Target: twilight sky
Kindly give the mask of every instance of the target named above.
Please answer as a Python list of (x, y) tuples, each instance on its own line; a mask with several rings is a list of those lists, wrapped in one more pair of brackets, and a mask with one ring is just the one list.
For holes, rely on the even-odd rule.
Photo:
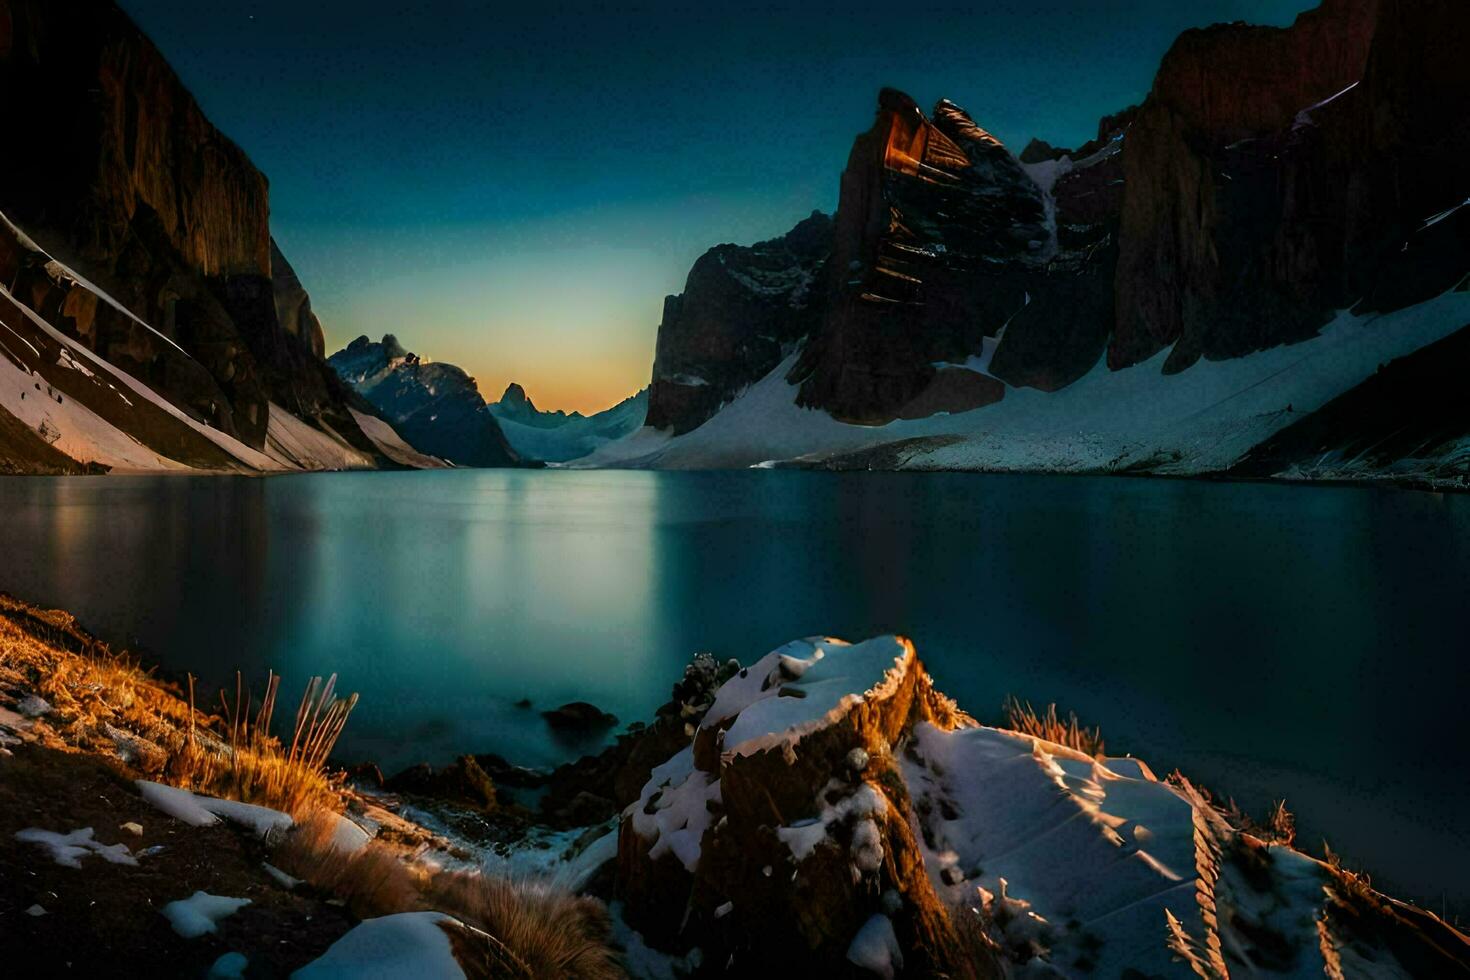
[(1160, 57), (1181, 29), (1226, 19), (1285, 25), (1313, 0), (1049, 0), (757, 5), (647, 3), (619, 11), (587, 3), (506, 4), (465, 0), (377, 3), (337, 0), (120, 0), (164, 52), (215, 123), (241, 145), (271, 180), (273, 231), (312, 295), (332, 352), (360, 334), (396, 333), (408, 349), (470, 370), (489, 401), (515, 379), (541, 407), (598, 411), (647, 384), (664, 295), (681, 291), (689, 266), (708, 246), (725, 241), (747, 243), (781, 234), (816, 207), (831, 212), (852, 136), (870, 126), (877, 89), (893, 84), (926, 105), (950, 97), (1017, 152), (1032, 135), (1073, 146), (1093, 135), (1099, 117), (1143, 98)]

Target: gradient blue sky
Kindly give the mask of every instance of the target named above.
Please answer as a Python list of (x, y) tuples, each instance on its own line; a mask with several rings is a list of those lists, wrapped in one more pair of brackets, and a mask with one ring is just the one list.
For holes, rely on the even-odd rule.
[(217, 125), (239, 142), (271, 179), (274, 232), (306, 284), (325, 325), (329, 352), (360, 334), (394, 333), (420, 355), (465, 366), (492, 401), (510, 380), (520, 381), (541, 407), (597, 411), (647, 384), (663, 296), (680, 290), (693, 259), (719, 241), (747, 243), (782, 233), (813, 209), (832, 210), (851, 139), (870, 124), (877, 90), (885, 84), (905, 89), (924, 106), (948, 96), (1018, 151), (1032, 135), (1072, 146), (1092, 136), (1099, 117), (1143, 98), (1162, 54), (1181, 29), (1227, 19), (1287, 24), (1310, 0), (1001, 0), (997, 2), (747, 6), (645, 4), (620, 10), (581, 4), (508, 5), (452, 0), (421, 2), (122, 0), (122, 5), (158, 44)]

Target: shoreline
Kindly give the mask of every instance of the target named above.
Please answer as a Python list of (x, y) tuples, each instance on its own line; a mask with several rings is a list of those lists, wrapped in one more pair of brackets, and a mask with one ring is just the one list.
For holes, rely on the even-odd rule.
[[(651, 896), (628, 905), (641, 892), (641, 859), (627, 851), (646, 838), (635, 808), (624, 801), (647, 800), (663, 769), (678, 758), (680, 744), (699, 755), (703, 730), (731, 697), (748, 698), (738, 692), (738, 682), (747, 672), (732, 662), (721, 666), (708, 657), (694, 662), (650, 724), (633, 726), (602, 751), (565, 764), (550, 772), (527, 770), (490, 755), (465, 755), (446, 767), (413, 766), (376, 786), (375, 768), (370, 763), (345, 770), (331, 767), (330, 787), (341, 813), (334, 819), (357, 828), (356, 835), (366, 828), (383, 843), (373, 846), (390, 860), (417, 868), (415, 855), (430, 855), (432, 866), (455, 868), (478, 867), (482, 876), (494, 868), (497, 874), (555, 873), (572, 877), (599, 902), (617, 901), (630, 922), (651, 935), (662, 929), (663, 918)], [(111, 664), (128, 673), (129, 681), (161, 717), (196, 716), (179, 690), (159, 681), (157, 670), (141, 671), (86, 631), (69, 614), (47, 610), (0, 593), (0, 629), (11, 627), (10, 633), (0, 632), (0, 707), (11, 704), (0, 713), (0, 734), (4, 735), (7, 753), (50, 752), (50, 770), (79, 773), (78, 779), (88, 786), (111, 771), (128, 778), (171, 778), (172, 764), (164, 764), (153, 777), (138, 772), (146, 764), (146, 753), (126, 749), (142, 736), (108, 726), (104, 739), (78, 731), (75, 723), (38, 737), (18, 729), (19, 690), (13, 662), (7, 665), (6, 639), (19, 622), (31, 637), (48, 636), (48, 654), (62, 674), (83, 669), (85, 662)], [(1284, 809), (1259, 823), (1188, 783), (1182, 776), (1157, 781), (1144, 764), (1127, 757), (1103, 757), (1099, 735), (1056, 718), (1027, 711), (1012, 716), (1010, 731), (980, 727), (935, 691), (909, 645), (900, 675), (890, 666), (887, 675), (862, 696), (879, 706), (886, 699), (900, 698), (894, 704), (931, 704), (924, 712), (936, 711), (935, 724), (955, 727), (954, 734), (972, 732), (990, 739), (1042, 739), (1048, 753), (1077, 764), (1112, 766), (1117, 774), (1110, 778), (1144, 778), (1155, 795), (1170, 786), (1210, 814), (1218, 835), (1244, 835), (1243, 840), (1266, 840), (1266, 847), (1289, 847), (1292, 834), (1291, 819)], [(1432, 941), (1438, 949), (1448, 942), (1465, 942), (1465, 962), (1470, 964), (1470, 941), (1436, 916), (1414, 906), (1386, 898), (1369, 897), (1370, 908), (1399, 910), (1389, 914), (1400, 927), (1421, 938), (1441, 929), (1444, 937)], [(260, 894), (260, 882), (246, 882), (254, 873), (236, 857), (220, 858), (236, 890), (258, 897), (262, 914), (301, 914), (301, 900), (324, 916), (308, 892), (299, 902), (295, 891), (286, 896)], [(1347, 894), (1378, 895), (1367, 888), (1367, 879), (1342, 870), (1328, 850), (1326, 861), (1301, 855), (1315, 875), (1326, 875), (1327, 882), (1339, 881)], [(224, 855), (272, 855), (298, 836), (288, 835), (286, 844), (265, 844), (265, 851), (245, 840), (242, 853), (238, 836), (218, 836), (232, 832), (211, 830), (209, 838)], [(333, 924), (327, 933), (317, 930), (314, 950), (327, 940), (344, 936), (354, 927), (351, 918), (325, 916)], [(925, 754), (939, 751), (938, 735), (915, 729), (911, 737)], [(4, 791), (8, 772), (33, 772), (32, 768), (8, 768), (18, 756), (0, 758), (0, 796)], [(623, 934), (625, 950), (643, 946), (641, 934)], [(910, 794), (923, 794), (913, 771), (905, 769)], [(151, 812), (124, 801), (108, 805), (121, 807), (130, 814)], [(944, 894), (957, 887), (946, 874), (935, 886)], [(779, 795), (788, 791), (779, 780), (767, 785)], [(347, 904), (362, 911), (361, 898), (348, 895)], [(158, 814), (150, 819), (137, 818), (146, 828), (158, 825)], [(297, 814), (297, 823), (305, 829), (315, 819)], [(777, 654), (773, 653), (747, 670), (758, 671)], [(201, 720), (219, 732), (220, 718)], [(165, 836), (161, 847), (177, 846), (179, 842)], [(155, 830), (149, 829), (143, 845), (155, 840)], [(50, 714), (41, 714), (35, 724), (44, 726)], [(809, 738), (827, 738), (819, 727)], [(626, 930), (620, 918), (609, 929)], [(819, 751), (808, 746), (798, 757)], [(710, 845), (709, 830), (704, 832), (706, 847)], [(68, 748), (67, 739), (82, 739)], [(31, 853), (21, 848), (17, 853), (23, 857)], [(117, 789), (103, 795), (115, 798)], [(52, 785), (52, 793), (66, 793)], [(900, 847), (896, 840), (885, 846)], [(108, 832), (103, 840), (118, 836)], [(938, 859), (926, 852), (926, 860)], [(418, 875), (439, 873), (414, 871)]]
[(1470, 493), (1470, 478), (1464, 477), (1443, 480), (1370, 476), (1358, 478), (1340, 476), (1317, 478), (1243, 475), (1220, 472), (1185, 474), (1117, 471), (884, 468), (850, 467), (780, 461), (770, 466), (678, 468), (596, 467), (573, 467), (562, 464), (507, 467), (457, 467), (424, 471), (410, 467), (263, 471), (259, 470), (224, 471), (186, 468), (175, 470), (118, 470), (78, 473), (41, 473), (33, 472), (0, 474), (0, 479), (123, 478), (267, 478), (354, 474), (443, 472), (560, 471), (592, 473), (625, 472), (658, 473), (727, 473), (766, 470), (852, 474), (859, 473), (1091, 478), (1118, 478), (1142, 480), (1200, 482), (1224, 485), (1257, 485), (1302, 488), (1356, 489), (1457, 495)]

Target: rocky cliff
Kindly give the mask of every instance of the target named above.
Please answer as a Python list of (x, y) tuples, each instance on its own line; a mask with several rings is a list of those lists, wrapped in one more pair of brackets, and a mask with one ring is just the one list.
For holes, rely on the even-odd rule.
[[(1371, 341), (1382, 361), (1403, 357), (1468, 323), (1460, 302), (1447, 298), (1470, 274), (1470, 181), (1463, 163), (1470, 151), (1470, 6), (1450, 0), (1328, 0), (1286, 28), (1226, 24), (1185, 32), (1166, 54), (1146, 101), (1102, 120), (1094, 139), (1072, 151), (1034, 141), (1016, 158), (955, 104), (943, 100), (926, 116), (908, 95), (884, 89), (873, 126), (855, 140), (841, 183), (830, 253), (801, 324), (790, 323), (783, 349), (797, 352), (777, 382), (772, 355), (749, 362), (737, 386), (680, 395), (705, 402), (678, 420), (650, 411), (649, 426), (664, 430), (598, 459), (647, 465), (729, 465), (801, 457), (805, 463), (1194, 472), (1229, 466), (1242, 457), (1203, 451), (1207, 439), (1246, 450), (1366, 380), (1376, 366), (1348, 337), (1358, 323), (1413, 324)], [(770, 332), (731, 303), (690, 322), (666, 319), (658, 344), (679, 350), (679, 375), (700, 379), (714, 338), (726, 350)], [(1439, 481), (1470, 478), (1454, 439), (1470, 433), (1470, 413), (1452, 407), (1443, 439), (1414, 451)], [(1330, 443), (1351, 446), (1353, 421), (1339, 412)], [(1271, 377), (1280, 403), (1263, 403), (1255, 386)], [(836, 425), (789, 412), (789, 406), (816, 410)], [(1200, 362), (1242, 362), (1238, 369), (1199, 369)], [(1461, 461), (1445, 469), (1428, 458), (1446, 454)], [(1158, 373), (1190, 380), (1156, 385)], [(1129, 440), (1123, 412), (1137, 412)], [(1292, 385), (1263, 368), (1296, 374)], [(1281, 460), (1282, 443), (1260, 459)]]
[(424, 361), (401, 346), (394, 335), (387, 335), (378, 343), (362, 335), (326, 361), (341, 378), (395, 425), (410, 443), (418, 449), (460, 466), (489, 467), (517, 465), (522, 461), (506, 439), (494, 415), (489, 412), (473, 378), (456, 365)]
[(0, 160), (0, 209), (34, 246), (23, 251), (56, 260), (71, 276), (46, 276), (44, 263), (27, 269), (15, 292), (67, 337), (147, 386), (188, 416), (253, 450), (269, 450), (272, 417), (284, 412), (368, 463), (384, 456), (353, 414), (371, 410), (353, 398), (322, 361), (321, 328), (299, 279), (270, 236), (268, 182), (237, 146), (213, 126), (156, 48), (114, 4), (100, 0), (0, 0), (0, 85), (12, 96), (4, 128), (13, 138)]
[(742, 389), (772, 369), (792, 346), (811, 331), (821, 310), (821, 280), (832, 246), (832, 221), (816, 211), (784, 236), (748, 247), (726, 244), (710, 249), (692, 266), (683, 294), (667, 297), (658, 333), (647, 415), (648, 426), (680, 433), (695, 429)]

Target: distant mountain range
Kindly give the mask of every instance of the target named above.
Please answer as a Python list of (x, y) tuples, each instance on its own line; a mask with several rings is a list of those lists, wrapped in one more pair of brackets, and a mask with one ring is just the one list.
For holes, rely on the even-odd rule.
[(645, 390), (592, 417), (574, 413), (539, 411), (519, 384), (511, 383), (498, 402), (486, 404), (473, 378), (455, 365), (423, 361), (415, 354), (407, 352), (393, 335), (387, 335), (378, 343), (363, 336), (327, 359), (330, 366), (356, 392), (373, 404), (413, 445), (459, 466), (513, 466), (576, 459), (636, 430), (644, 424), (647, 401)]
[(946, 99), (926, 113), (905, 93), (882, 89), (872, 127), (854, 140), (833, 217), (813, 212), (784, 236), (750, 246), (718, 245), (693, 264), (683, 294), (666, 298), (649, 388), (597, 416), (539, 411), (516, 384), (488, 406), (466, 372), (363, 337), (325, 361), (322, 328), (301, 280), (270, 233), (267, 180), (207, 118), (156, 49), (115, 5), (92, 3), (83, 18), (44, 0), (0, 0), (0, 84), (12, 94), (4, 127), (15, 138), (0, 159), (0, 472), (191, 469), (222, 471), (550, 463), (584, 466), (974, 469), (1388, 479), (1451, 487), (1470, 481), (1470, 404), (1460, 394), (1470, 355), (1470, 5), (1460, 0), (1327, 0), (1286, 28), (1226, 24), (1185, 32), (1167, 53), (1145, 102), (1102, 119), (1094, 139), (1072, 150), (1034, 141), (1017, 156)]
[(649, 397), (646, 388), (603, 411), (587, 417), (577, 412), (543, 412), (536, 408), (519, 384), (511, 383), (498, 402), (487, 404), (487, 411), (496, 417), (507, 439), (523, 458), (547, 462), (563, 462), (580, 458), (639, 429), (645, 422)]
[(668, 467), (770, 465), (1229, 474), (1307, 478), (1388, 478), (1454, 486), (1470, 477), (1470, 408), (1456, 380), (1470, 363), (1470, 5), (1456, 0), (1328, 0), (1286, 28), (1226, 24), (1187, 32), (1169, 49), (1146, 101), (1101, 120), (1095, 140), (1071, 150), (1034, 141), (1016, 157), (955, 104), (943, 100), (927, 115), (903, 92), (882, 90), (873, 127), (856, 139), (843, 174), (836, 217), (810, 216), (785, 237), (747, 247), (718, 245), (694, 264), (683, 295), (668, 298), (657, 341), (646, 428), (579, 464)]

